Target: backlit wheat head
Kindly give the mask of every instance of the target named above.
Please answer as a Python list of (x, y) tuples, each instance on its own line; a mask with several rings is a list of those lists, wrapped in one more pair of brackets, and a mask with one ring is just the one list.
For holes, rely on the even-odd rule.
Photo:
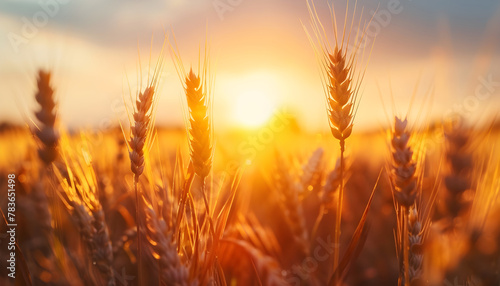
[[(334, 40), (334, 48), (331, 43), (317, 13), (314, 3), (308, 1), (308, 7), (311, 20), (312, 33), (311, 34), (306, 30), (309, 39), (314, 49), (321, 66), (322, 80), (326, 98), (327, 114), (332, 135), (342, 143), (351, 135), (352, 131), (358, 96), (358, 92), (365, 72), (356, 72), (359, 53), (363, 62), (364, 54), (365, 35), (367, 24), (361, 24), (362, 16), (362, 11), (359, 18), (358, 29), (354, 28), (354, 20), (356, 16), (356, 6), (352, 16), (352, 20), (350, 24), (346, 23), (349, 15), (348, 6), (346, 12), (344, 25), (340, 40), (335, 15), (335, 11), (332, 7)], [(352, 36), (354, 39), (354, 43), (350, 44)]]
[(185, 92), (187, 100), (189, 112), (189, 120), (190, 124), (189, 131), (190, 147), (191, 159), (193, 163), (196, 174), (203, 178), (209, 174), (212, 164), (212, 131), (209, 113), (209, 99), (205, 84), (198, 74), (197, 76), (191, 69), (185, 80)]
[(189, 72), (185, 71), (184, 66), (179, 54), (178, 49), (171, 47), (172, 53), (175, 59), (176, 68), (178, 75), (182, 82), (187, 101), (189, 126), (188, 129), (188, 135), (190, 151), (190, 156), (194, 171), (199, 177), (203, 179), (208, 176), (212, 167), (213, 159), (213, 137), (212, 104), (213, 79), (210, 74), (209, 54), (208, 43), (206, 43), (204, 58), (200, 57), (197, 72), (190, 68)]

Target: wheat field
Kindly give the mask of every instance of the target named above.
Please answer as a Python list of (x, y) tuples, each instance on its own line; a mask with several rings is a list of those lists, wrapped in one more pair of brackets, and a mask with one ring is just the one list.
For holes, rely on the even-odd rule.
[[(186, 58), (177, 46), (176, 36), (167, 37), (159, 55), (150, 60), (148, 76), (140, 79), (139, 89), (124, 97), (128, 120), (118, 120), (107, 129), (68, 129), (60, 119), (58, 105), (61, 96), (56, 73), (43, 67), (30, 76), (34, 89), (30, 97), (36, 106), (23, 125), (5, 123), (0, 126), (0, 204), (3, 216), (0, 220), (0, 285), (312, 285), (500, 285), (500, 126), (494, 118), (481, 125), (464, 116), (445, 121), (430, 121), (425, 111), (433, 105), (428, 102), (411, 102), (406, 113), (375, 109), (388, 117), (387, 125), (376, 130), (356, 132), (356, 117), (364, 94), (363, 83), (371, 76), (368, 70), (372, 45), (362, 46), (371, 19), (357, 7), (338, 12), (332, 6), (332, 19), (321, 19), (313, 2), (304, 6), (310, 21), (303, 23), (304, 32), (310, 41), (324, 92), (312, 95), (325, 102), (324, 112), (330, 130), (319, 133), (300, 128), (300, 119), (283, 110), (272, 115), (257, 129), (218, 132), (213, 106), (218, 104), (216, 70), (209, 40), (200, 50), (198, 58)], [(160, 88), (165, 66), (174, 66), (183, 91), (182, 102), (171, 110), (183, 108), (184, 126), (166, 128), (155, 123), (171, 111), (158, 107), (159, 97), (170, 96), (168, 85)], [(352, 15), (352, 22), (336, 22), (336, 14)], [(329, 34), (323, 26), (334, 22), (334, 34)]]

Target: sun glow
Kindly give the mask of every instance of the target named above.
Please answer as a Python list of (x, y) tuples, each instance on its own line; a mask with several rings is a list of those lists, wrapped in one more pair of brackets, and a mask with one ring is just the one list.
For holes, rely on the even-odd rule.
[(254, 128), (263, 125), (270, 119), (274, 112), (276, 105), (274, 99), (269, 91), (254, 89), (252, 90), (247, 90), (238, 95), (234, 107), (234, 118), (237, 124), (245, 127)]

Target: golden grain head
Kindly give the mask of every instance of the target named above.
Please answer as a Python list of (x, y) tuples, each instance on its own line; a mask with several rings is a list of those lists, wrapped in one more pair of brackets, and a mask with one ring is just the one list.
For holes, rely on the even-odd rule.
[(212, 157), (213, 153), (212, 146), (212, 128), (210, 114), (210, 109), (209, 105), (210, 99), (208, 98), (209, 94), (206, 90), (207, 87), (203, 85), (203, 80), (197, 75), (191, 69), (185, 80), (185, 90), (189, 111), (189, 128), (190, 150), (191, 158), (194, 168), (196, 174), (204, 179), (208, 175), (212, 167)]

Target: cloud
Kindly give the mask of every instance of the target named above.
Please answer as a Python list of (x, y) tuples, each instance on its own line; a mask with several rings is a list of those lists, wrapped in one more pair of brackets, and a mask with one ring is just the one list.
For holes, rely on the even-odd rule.
[(33, 23), (33, 17), (41, 11), (45, 11), (43, 7), (55, 11), (49, 18), (48, 24), (42, 29), (49, 29), (81, 37), (88, 41), (103, 45), (120, 45), (133, 44), (142, 39), (149, 39), (153, 33), (159, 34), (163, 33), (163, 28), (167, 29), (173, 24), (178, 23), (181, 19), (201, 13), (207, 8), (209, 2), (200, 0), (190, 1), (153, 1), (111, 0), (104, 1), (92, 0), (81, 1), (71, 0), (43, 0), (39, 1), (8, 1), (0, 3), (0, 16), (11, 18), (14, 23), (3, 29), (21, 35), (25, 19)]

